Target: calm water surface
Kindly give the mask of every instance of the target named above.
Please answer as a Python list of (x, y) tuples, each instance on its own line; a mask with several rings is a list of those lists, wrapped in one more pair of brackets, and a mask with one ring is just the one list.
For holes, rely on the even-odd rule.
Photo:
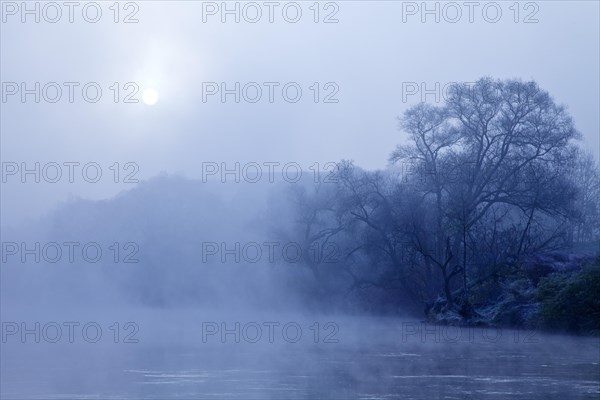
[[(119, 343), (115, 343), (109, 320), (97, 322), (103, 329), (103, 336), (97, 343), (89, 343), (76, 334), (73, 343), (69, 343), (67, 329), (58, 343), (36, 342), (33, 334), (23, 344), (17, 335), (7, 336), (1, 352), (1, 399), (429, 399), (600, 399), (600, 347), (598, 338), (585, 338), (527, 332), (435, 327), (398, 319), (350, 318), (240, 318), (239, 344), (234, 333), (227, 334), (223, 343), (219, 333), (202, 337), (202, 324), (196, 319), (165, 316), (155, 317), (145, 314), (134, 337), (139, 343), (122, 343), (125, 332), (122, 327)], [(276, 327), (271, 344), (265, 321), (295, 322), (303, 330), (299, 338), (291, 327), (286, 340)], [(261, 338), (254, 343), (257, 331), (251, 321), (263, 326)], [(227, 327), (234, 330), (235, 322), (229, 320)], [(335, 323), (325, 329), (325, 322)], [(320, 322), (317, 330), (313, 322)]]

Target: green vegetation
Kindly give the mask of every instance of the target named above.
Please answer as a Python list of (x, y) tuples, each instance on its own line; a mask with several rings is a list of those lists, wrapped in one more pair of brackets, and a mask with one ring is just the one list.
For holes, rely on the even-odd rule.
[(584, 265), (581, 270), (573, 273), (557, 273), (544, 278), (540, 282), (539, 289), (536, 298), (540, 302), (539, 323), (542, 328), (579, 334), (600, 334), (600, 256), (591, 265)]

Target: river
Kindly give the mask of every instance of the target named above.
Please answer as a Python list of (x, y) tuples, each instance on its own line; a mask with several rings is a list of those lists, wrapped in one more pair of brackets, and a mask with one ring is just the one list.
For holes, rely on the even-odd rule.
[(280, 315), (241, 315), (221, 321), (214, 311), (211, 316), (146, 311), (120, 314), (118, 322), (106, 318), (84, 319), (77, 318), (26, 320), (24, 326), (12, 315), (10, 320), (3, 316), (3, 339), (1, 357), (1, 399), (353, 399), (599, 399), (600, 345), (598, 338), (567, 336), (530, 331), (496, 329), (437, 327), (414, 320), (395, 318), (308, 316), (292, 318)]

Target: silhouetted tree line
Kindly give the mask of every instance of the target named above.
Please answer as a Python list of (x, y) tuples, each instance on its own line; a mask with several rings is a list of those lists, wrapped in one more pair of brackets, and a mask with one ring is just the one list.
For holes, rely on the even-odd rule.
[[(529, 255), (564, 249), (572, 249), (579, 244), (597, 241), (600, 233), (600, 174), (593, 156), (581, 150), (576, 142), (580, 137), (568, 112), (535, 83), (516, 80), (497, 81), (485, 77), (473, 85), (457, 84), (450, 89), (445, 103), (440, 105), (418, 104), (407, 110), (399, 120), (404, 142), (391, 153), (388, 169), (366, 172), (349, 161), (340, 162), (334, 181), (293, 188), (295, 226), (292, 235), (312, 255), (303, 262), (315, 277), (317, 296), (324, 296), (341, 281), (348, 281), (342, 295), (388, 305), (429, 304), (441, 295), (447, 307), (468, 313), (470, 305), (485, 294), (486, 282), (519, 266)], [(327, 249), (337, 251), (334, 263), (327, 257)]]

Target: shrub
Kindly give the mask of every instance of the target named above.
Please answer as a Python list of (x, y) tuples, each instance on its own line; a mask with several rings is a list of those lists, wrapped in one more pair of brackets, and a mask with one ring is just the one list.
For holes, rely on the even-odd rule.
[(542, 328), (581, 334), (600, 334), (600, 257), (592, 265), (585, 265), (577, 272), (554, 274), (541, 279), (536, 299), (540, 302), (540, 310), (538, 316), (539, 322)]

